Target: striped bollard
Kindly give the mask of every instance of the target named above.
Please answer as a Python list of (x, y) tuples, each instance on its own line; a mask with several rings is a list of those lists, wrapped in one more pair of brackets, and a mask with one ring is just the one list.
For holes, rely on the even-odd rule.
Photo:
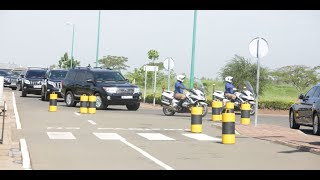
[(222, 103), (223, 102), (219, 101), (214, 100), (213, 102), (212, 100), (212, 121), (221, 121), (222, 119), (221, 111), (222, 107)]
[(227, 110), (223, 113), (222, 114), (222, 144), (235, 144), (235, 113), (230, 110), (231, 109), (225, 109)]
[(251, 124), (250, 123), (250, 109), (251, 111), (250, 104), (248, 103), (244, 103), (242, 104), (241, 105), (241, 117), (240, 124), (247, 125)]
[(88, 113), (88, 101), (89, 97), (84, 94), (80, 96), (80, 112), (81, 114), (85, 114)]
[(230, 113), (234, 113), (234, 103), (232, 102), (227, 102), (226, 105), (225, 110), (229, 110), (228, 109), (232, 112)]
[(50, 94), (49, 101), (49, 112), (56, 112), (57, 110), (57, 94), (56, 94), (53, 92), (54, 93)]
[(192, 107), (191, 110), (191, 132), (196, 133), (201, 133), (202, 131), (202, 107)]
[(88, 99), (89, 103), (88, 112), (90, 114), (95, 114), (96, 112), (96, 96), (94, 95), (90, 95)]

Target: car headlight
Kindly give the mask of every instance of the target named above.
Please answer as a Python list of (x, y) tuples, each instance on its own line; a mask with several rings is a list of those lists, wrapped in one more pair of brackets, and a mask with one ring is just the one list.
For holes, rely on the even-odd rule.
[(116, 93), (116, 92), (118, 88), (116, 87), (103, 87), (104, 90), (108, 93)]
[(140, 88), (134, 88), (134, 95), (136, 93), (140, 93), (140, 91), (141, 93)]
[(48, 81), (48, 84), (54, 87), (56, 87), (56, 83), (51, 81)]
[(24, 80), (25, 85), (26, 84), (30, 84), (30, 81), (28, 80)]
[(4, 81), (10, 82), (10, 78), (4, 78)]

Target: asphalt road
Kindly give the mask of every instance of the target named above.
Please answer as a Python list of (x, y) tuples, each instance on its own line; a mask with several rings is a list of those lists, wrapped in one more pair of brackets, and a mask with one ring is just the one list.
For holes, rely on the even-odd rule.
[[(221, 129), (213, 126), (209, 115), (203, 119), (203, 132), (199, 134), (191, 133), (190, 114), (179, 114), (173, 117), (163, 116), (162, 111), (142, 108), (137, 111), (128, 111), (122, 106), (114, 106), (107, 110), (99, 111), (94, 114), (79, 114), (79, 107), (66, 107), (64, 102), (58, 102), (58, 112), (48, 112), (49, 103), (40, 101), (40, 96), (29, 95), (23, 99), (20, 91), (14, 91), (18, 110), (23, 130), (18, 134), (19, 138), (25, 138), (27, 143), (31, 160), (32, 169), (142, 169), (152, 170), (157, 169), (273, 169), (320, 169), (320, 156), (307, 152), (297, 151), (296, 149), (266, 141), (236, 135), (236, 144), (228, 145), (221, 143)], [(277, 123), (284, 126), (288, 125), (287, 117), (259, 116), (259, 123)], [(189, 137), (196, 135), (208, 135), (200, 138), (211, 138), (208, 140), (199, 140)]]

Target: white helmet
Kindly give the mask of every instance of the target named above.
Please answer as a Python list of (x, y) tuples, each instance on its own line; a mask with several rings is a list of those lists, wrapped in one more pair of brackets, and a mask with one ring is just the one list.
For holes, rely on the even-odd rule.
[(185, 78), (185, 75), (178, 75), (177, 78), (178, 81), (183, 82)]
[(233, 83), (232, 82), (233, 77), (231, 76), (227, 76), (225, 79), (226, 83), (227, 82)]

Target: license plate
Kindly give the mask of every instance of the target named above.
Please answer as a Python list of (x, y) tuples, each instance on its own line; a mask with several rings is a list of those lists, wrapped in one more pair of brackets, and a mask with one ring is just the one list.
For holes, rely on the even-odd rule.
[(61, 89), (59, 89), (59, 92), (61, 92)]
[(121, 96), (122, 99), (132, 99), (134, 97), (132, 96)]
[(34, 85), (34, 88), (41, 88), (41, 85)]
[(16, 82), (12, 82), (11, 85), (16, 85)]

